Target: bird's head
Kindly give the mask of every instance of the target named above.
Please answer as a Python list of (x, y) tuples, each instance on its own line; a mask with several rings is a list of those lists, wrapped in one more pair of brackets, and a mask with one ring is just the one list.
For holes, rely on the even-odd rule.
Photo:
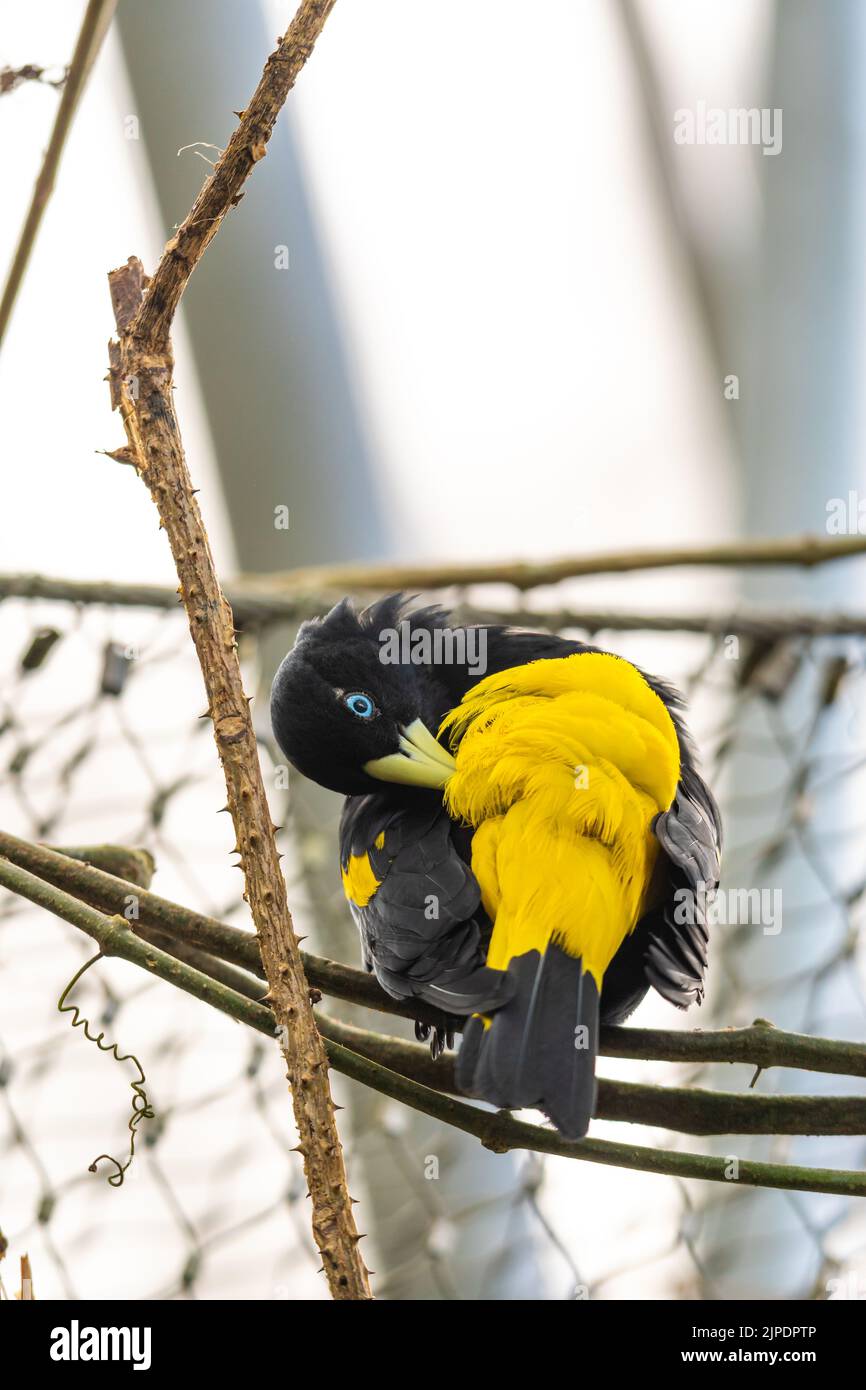
[[(394, 658), (394, 647), (382, 637), (397, 631), (405, 617), (402, 595), (393, 595), (356, 614), (348, 598), (341, 601), (325, 617), (302, 624), (294, 646), (277, 670), (271, 693), (271, 720), (275, 738), (290, 763), (306, 776), (323, 786), (348, 795), (381, 790), (384, 782), (417, 787), (442, 788), (456, 768), (450, 753), (436, 741), (435, 732), (450, 703), (447, 691), (430, 666)], [(444, 626), (448, 616), (436, 607), (412, 612), (411, 627)]]

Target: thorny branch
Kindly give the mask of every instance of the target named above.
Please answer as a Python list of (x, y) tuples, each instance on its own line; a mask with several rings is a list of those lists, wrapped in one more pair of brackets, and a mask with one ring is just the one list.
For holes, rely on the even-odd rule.
[(285, 36), (267, 61), (263, 75), (232, 136), (194, 202), (192, 208), (166, 246), (150, 284), (149, 293), (140, 308), (135, 294), (128, 304), (124, 323), (118, 325), (125, 334), (124, 348), (147, 361), (154, 353), (164, 358), (156, 370), (170, 366), (169, 338), (175, 313), (190, 276), (230, 210), (241, 200), (243, 186), (257, 162), (264, 158), (277, 117), (333, 7), (336, 0), (303, 0)]
[[(167, 245), (150, 282), (136, 257), (109, 277), (119, 341), (110, 345), (112, 404), (120, 410), (128, 442), (121, 456), (132, 462), (149, 489), (170, 544), (193, 639), (205, 683), (245, 885), (269, 987), (268, 994), (285, 1059), (313, 1213), (313, 1230), (333, 1298), (367, 1300), (371, 1295), (351, 1205), (329, 1083), (326, 1051), (317, 1029), (289, 910), (238, 657), (233, 615), (221, 589), (205, 529), (188, 472), (173, 400), (171, 330), (174, 315), (192, 272), (230, 209), (238, 203), (245, 180), (265, 153), (278, 114), (325, 23), (335, 0), (303, 0), (288, 30), (269, 59), (251, 101), (189, 213)], [(173, 971), (191, 969), (151, 943), (138, 943), (158, 960), (170, 960)], [(199, 983), (207, 977), (191, 970)], [(208, 989), (226, 988), (210, 981)]]

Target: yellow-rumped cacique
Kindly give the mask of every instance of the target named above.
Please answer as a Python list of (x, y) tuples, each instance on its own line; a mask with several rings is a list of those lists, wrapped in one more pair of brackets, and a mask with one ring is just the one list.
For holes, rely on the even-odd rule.
[(456, 1063), (457, 1084), (464, 1093), (503, 1108), (539, 1108), (567, 1138), (585, 1135), (594, 1108), (598, 1025), (625, 1021), (651, 988), (682, 1009), (703, 999), (708, 939), (705, 902), (720, 877), (721, 824), (716, 802), (699, 772), (677, 691), (624, 659), (580, 641), (504, 626), (455, 627), (439, 606), (414, 609), (398, 593), (359, 611), (345, 598), (324, 617), (304, 623), (275, 677), (270, 715), (277, 742), (296, 770), (346, 797), (338, 837), (343, 886), (361, 936), (363, 962), (389, 994), (404, 1001), (421, 1000), (443, 1012), (432, 1043), (435, 1056), (460, 1021), (464, 1032)]

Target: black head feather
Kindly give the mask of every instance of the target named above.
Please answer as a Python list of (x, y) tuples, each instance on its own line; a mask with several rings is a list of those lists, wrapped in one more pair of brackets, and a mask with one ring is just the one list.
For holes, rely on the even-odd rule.
[[(410, 617), (410, 599), (395, 593), (358, 612), (346, 597), (324, 617), (303, 623), (295, 643), (277, 671), (271, 694), (271, 719), (276, 739), (287, 758), (301, 772), (322, 785), (348, 794), (382, 789), (382, 785), (362, 771), (366, 762), (398, 751), (399, 728), (420, 718), (434, 734), (451, 701), (435, 670), (416, 663), (383, 661), (385, 635), (398, 629), (403, 620)], [(411, 611), (412, 631), (447, 626), (448, 614), (437, 605)], [(346, 705), (345, 698), (354, 693), (369, 696), (378, 712), (370, 719), (357, 718)]]
[[(412, 608), (412, 597), (396, 592), (359, 611), (344, 597), (325, 617), (305, 622), (275, 678), (271, 698), (271, 721), (279, 745), (294, 767), (322, 785), (349, 794), (383, 790), (383, 785), (363, 772), (364, 763), (398, 751), (399, 727), (419, 718), (434, 736), (447, 712), (458, 704), (467, 690), (485, 675), (536, 660), (599, 649), (555, 635), (496, 625), (456, 626), (451, 613), (437, 605)], [(385, 637), (402, 629), (409, 628), (411, 640), (429, 633), (432, 656), (407, 655), (404, 645), (397, 660), (391, 652), (385, 660)], [(347, 691), (367, 694), (378, 708), (377, 718), (364, 722), (353, 717), (341, 702)], [(662, 688), (658, 692), (670, 705), (674, 693)], [(463, 643), (440, 640), (463, 637)], [(436, 655), (438, 640), (445, 655)]]

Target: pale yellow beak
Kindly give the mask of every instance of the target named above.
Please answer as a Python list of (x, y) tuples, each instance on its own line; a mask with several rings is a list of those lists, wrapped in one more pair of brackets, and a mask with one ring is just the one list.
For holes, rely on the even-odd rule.
[(364, 771), (374, 778), (388, 782), (442, 789), (456, 770), (456, 764), (450, 753), (441, 746), (420, 719), (400, 729), (399, 745), (401, 751), (367, 762), (364, 766)]

